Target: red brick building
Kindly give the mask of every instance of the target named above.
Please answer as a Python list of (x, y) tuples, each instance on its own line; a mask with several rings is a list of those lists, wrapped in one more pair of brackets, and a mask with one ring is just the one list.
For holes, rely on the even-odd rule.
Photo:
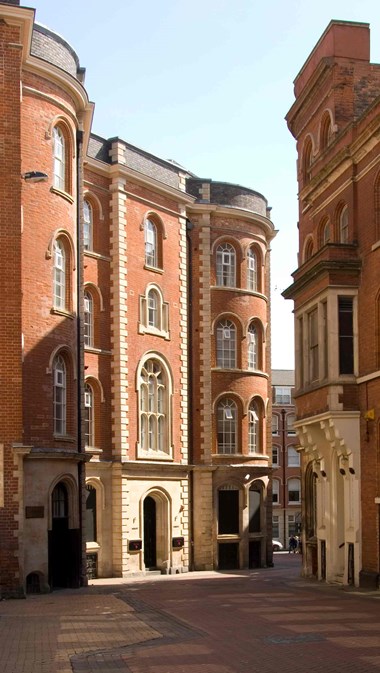
[(286, 117), (289, 129), (297, 141), (299, 197), (299, 267), (293, 274), (294, 282), (283, 294), (295, 301), (296, 353), (296, 376), (295, 397), (297, 412), (296, 428), (302, 451), (304, 574), (342, 583), (378, 586), (380, 569), (379, 533), (380, 479), (379, 449), (380, 383), (379, 342), (380, 166), (379, 143), (380, 113), (380, 65), (370, 64), (370, 37), (368, 24), (332, 21), (311, 53), (295, 80), (295, 102)]
[(300, 455), (297, 449), (298, 443), (294, 426), (295, 419), (294, 390), (294, 370), (280, 370), (274, 369), (272, 373), (272, 454), (273, 477), (272, 484), (273, 514), (272, 520), (273, 528), (273, 540), (278, 540), (287, 549), (290, 536), (299, 536), (301, 529), (301, 490)]
[(13, 2), (0, 2), (0, 45), (2, 69), (0, 107), (1, 198), (0, 221), (1, 288), (0, 521), (0, 592), (15, 593), (84, 584), (88, 575), (117, 576), (154, 569), (170, 573), (191, 569), (252, 567), (271, 564), (271, 492), (269, 268), (270, 243), (275, 233), (265, 197), (250, 189), (199, 178), (172, 162), (162, 160), (118, 138), (104, 139), (91, 133), (92, 109), (84, 84), (85, 73), (73, 48), (59, 35), (34, 23), (34, 11)]

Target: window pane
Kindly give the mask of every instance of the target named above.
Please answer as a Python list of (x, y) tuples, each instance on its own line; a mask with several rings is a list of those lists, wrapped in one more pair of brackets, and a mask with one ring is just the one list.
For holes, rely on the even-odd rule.
[(295, 416), (294, 414), (288, 414), (286, 418), (287, 428), (287, 434), (290, 435), (296, 435), (296, 432), (294, 428)]
[(294, 447), (288, 447), (288, 467), (299, 467), (300, 465), (300, 456), (299, 454)]
[(272, 417), (272, 435), (278, 435), (279, 433), (279, 418), (278, 416), (274, 414)]
[(275, 479), (274, 479), (272, 483), (272, 497), (273, 503), (278, 504), (279, 502), (279, 481)]
[(156, 226), (151, 220), (147, 219), (145, 223), (145, 262), (148, 266), (157, 267), (157, 231)]
[(57, 356), (54, 361), (53, 368), (53, 410), (54, 432), (56, 434), (62, 435), (66, 434), (66, 369), (64, 361), (61, 356)]
[(96, 517), (96, 489), (90, 485), (86, 485), (86, 519), (85, 536), (86, 542), (97, 542)]
[(85, 346), (93, 346), (93, 302), (92, 295), (87, 291), (84, 296), (84, 342)]
[(168, 406), (167, 399), (168, 392), (161, 365), (158, 361), (152, 360), (148, 360), (142, 370), (141, 376), (140, 393), (140, 440), (141, 448), (153, 451), (168, 452), (168, 433), (167, 422), (168, 424), (167, 411)]
[(273, 466), (278, 466), (279, 464), (279, 454), (278, 447), (272, 447), (272, 462)]
[(226, 320), (219, 323), (217, 327), (217, 366), (225, 368), (236, 368), (236, 326), (230, 321)]
[(311, 382), (318, 380), (319, 376), (319, 365), (318, 322), (318, 312), (315, 308), (309, 315), (309, 373), (309, 377)]
[(293, 502), (296, 503), (300, 502), (300, 480), (296, 479), (290, 479), (288, 482), (288, 498), (289, 502)]
[(59, 127), (55, 127), (53, 130), (53, 186), (64, 192), (65, 188), (65, 143), (63, 133)]
[(53, 304), (56, 309), (65, 309), (66, 305), (66, 264), (65, 251), (63, 245), (60, 240), (56, 240), (54, 244), (54, 256), (53, 279)]
[(339, 370), (340, 374), (352, 374), (354, 371), (354, 346), (353, 323), (353, 301), (352, 297), (338, 297), (338, 319), (339, 341)]
[(86, 201), (84, 201), (83, 210), (84, 221), (83, 228), (83, 234), (84, 250), (92, 250), (93, 226), (93, 213), (91, 205)]
[(289, 386), (275, 386), (275, 403), (284, 405), (285, 404), (291, 404), (292, 400), (291, 399), (291, 387)]
[(232, 287), (236, 286), (235, 273), (235, 250), (230, 244), (226, 243), (219, 246), (216, 253), (216, 268), (217, 286)]
[(250, 324), (248, 331), (248, 367), (250, 370), (254, 370), (258, 369), (258, 346), (257, 331), (254, 325)]
[(262, 420), (261, 420), (259, 408), (256, 402), (252, 402), (250, 406), (248, 416), (248, 421), (249, 425), (248, 428), (249, 450), (250, 453), (259, 453), (261, 450), (261, 426)]
[(93, 391), (90, 385), (86, 384), (85, 389), (85, 413), (84, 417), (85, 427), (85, 446), (94, 446), (94, 433), (93, 402)]
[(227, 399), (218, 404), (217, 421), (217, 434), (218, 452), (224, 454), (236, 453), (237, 414), (237, 410), (235, 402), (232, 400)]
[(254, 251), (251, 247), (248, 251), (247, 260), (247, 285), (249, 290), (253, 291), (257, 291), (257, 259)]

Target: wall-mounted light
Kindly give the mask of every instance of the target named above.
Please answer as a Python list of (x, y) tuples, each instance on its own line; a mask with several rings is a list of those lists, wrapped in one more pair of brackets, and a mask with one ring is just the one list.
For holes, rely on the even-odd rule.
[(31, 183), (40, 182), (45, 182), (49, 179), (47, 174), (40, 171), (31, 171), (24, 173), (21, 177), (27, 182), (33, 182)]
[(366, 441), (369, 441), (369, 421), (374, 421), (375, 419), (375, 410), (373, 407), (372, 409), (368, 409), (364, 414), (364, 418), (366, 422)]

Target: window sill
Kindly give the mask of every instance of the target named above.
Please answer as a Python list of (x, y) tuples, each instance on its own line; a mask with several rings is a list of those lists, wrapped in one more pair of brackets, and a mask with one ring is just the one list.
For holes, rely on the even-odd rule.
[(164, 270), (158, 267), (151, 266), (146, 264), (144, 264), (144, 269), (160, 274), (163, 274), (164, 272)]
[(111, 262), (111, 257), (97, 253), (92, 250), (86, 248), (83, 252), (84, 255), (95, 259), (104, 261)]
[(138, 329), (139, 334), (147, 334), (155, 336), (162, 338), (166, 340), (170, 340), (170, 334), (169, 332), (164, 330), (160, 330), (156, 328), (150, 328), (140, 323)]
[(216, 285), (212, 285), (211, 288), (213, 290), (225, 290), (234, 292), (245, 295), (257, 297), (264, 300), (264, 301), (268, 302), (268, 297), (264, 294), (243, 288), (232, 286)]
[(269, 461), (269, 456), (265, 454), (259, 453), (248, 453), (248, 458), (251, 459), (263, 461)]
[(211, 371), (216, 373), (221, 372), (221, 373), (230, 372), (238, 374), (244, 374), (250, 376), (255, 376), (262, 377), (268, 379), (269, 377), (268, 373), (261, 370), (255, 370), (245, 369), (234, 367), (221, 367), (215, 366), (217, 367), (212, 367)]
[(74, 198), (67, 192), (59, 189), (53, 186), (50, 187), (50, 192), (54, 193), (63, 198), (72, 204), (74, 203)]
[(144, 450), (138, 447), (137, 452), (137, 459), (144, 460), (148, 460), (164, 462), (165, 461), (169, 462), (173, 462), (173, 457), (163, 452), (156, 451), (152, 450)]
[(87, 446), (85, 446), (85, 452), (89, 454), (91, 454), (96, 457), (103, 453), (103, 450), (97, 447)]
[(58, 308), (52, 307), (50, 313), (55, 315), (59, 315), (70, 319), (73, 320), (75, 316), (74, 315), (73, 313), (64, 309), (60, 309)]
[(85, 352), (91, 353), (99, 355), (111, 355), (111, 350), (99, 349), (92, 346), (85, 345), (84, 348)]
[(73, 436), (65, 434), (63, 435), (55, 433), (53, 433), (54, 440), (62, 442), (74, 443), (77, 440)]

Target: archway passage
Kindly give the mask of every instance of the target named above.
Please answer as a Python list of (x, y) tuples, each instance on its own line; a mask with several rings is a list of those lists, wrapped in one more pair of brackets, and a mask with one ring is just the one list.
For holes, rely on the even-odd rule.
[(80, 533), (79, 529), (69, 529), (69, 501), (67, 489), (63, 482), (59, 482), (55, 487), (52, 493), (51, 499), (52, 527), (49, 532), (48, 541), (49, 573), (49, 583), (51, 588), (57, 588), (78, 587), (80, 583)]
[(144, 501), (144, 506), (143, 510), (144, 518), (144, 563), (146, 569), (155, 569), (157, 565), (157, 554), (156, 531), (157, 525), (156, 504), (155, 500), (150, 496), (147, 496)]

